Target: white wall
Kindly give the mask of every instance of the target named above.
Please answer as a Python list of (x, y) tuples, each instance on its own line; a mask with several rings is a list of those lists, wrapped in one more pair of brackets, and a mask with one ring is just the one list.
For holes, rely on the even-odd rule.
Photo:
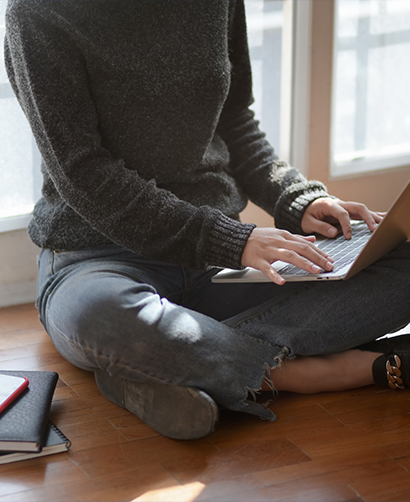
[(26, 230), (17, 230), (8, 232), (0, 233), (0, 307), (20, 304), (34, 302), (36, 297), (37, 271), (37, 256), (40, 250), (30, 241)]

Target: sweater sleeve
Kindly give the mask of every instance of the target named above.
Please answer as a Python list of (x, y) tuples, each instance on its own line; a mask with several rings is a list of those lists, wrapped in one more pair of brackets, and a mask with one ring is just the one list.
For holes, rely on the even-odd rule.
[(328, 196), (325, 186), (317, 181), (309, 181), (296, 169), (279, 159), (261, 131), (252, 111), (249, 107), (253, 102), (251, 69), (247, 39), (244, 4), (243, 0), (237, 0), (231, 20), (229, 41), (232, 72), (230, 91), (220, 118), (218, 131), (228, 146), (231, 160), (231, 169), (236, 180), (251, 200), (274, 217), (276, 226), (302, 235), (301, 220), (307, 206), (315, 199)]
[(132, 251), (157, 259), (194, 268), (206, 268), (212, 266), (239, 268), (243, 249), (254, 226), (241, 223), (208, 206), (197, 207), (176, 197), (172, 193), (157, 186), (154, 180), (144, 180), (138, 174), (138, 169), (128, 169), (122, 158), (114, 158), (106, 148), (99, 132), (98, 115), (88, 84), (86, 63), (70, 33), (70, 26), (64, 28), (64, 19), (53, 24), (51, 15), (44, 11), (44, 2), (19, 0), (10, 2), (7, 14), (7, 31), (5, 44), (6, 66), (11, 84), (31, 127), (46, 167), (47, 173), (63, 203), (69, 206), (77, 215), (110, 240)]

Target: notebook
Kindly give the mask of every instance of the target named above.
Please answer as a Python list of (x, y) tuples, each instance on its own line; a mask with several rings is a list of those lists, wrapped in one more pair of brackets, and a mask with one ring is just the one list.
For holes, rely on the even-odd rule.
[(23, 393), (0, 414), (0, 451), (14, 451), (38, 452), (41, 450), (47, 427), (49, 412), (54, 392), (58, 379), (58, 373), (50, 371), (21, 371), (1, 370), (2, 374), (27, 377), (29, 381), (29, 386)]
[(0, 452), (0, 465), (3, 464), (15, 462), (23, 460), (31, 459), (66, 451), (70, 448), (71, 444), (70, 440), (64, 435), (56, 425), (49, 421), (43, 446), (40, 452), (36, 453), (18, 452)]
[[(341, 234), (335, 239), (324, 239), (317, 242), (317, 246), (326, 251), (334, 260), (334, 269), (330, 272), (324, 271), (318, 274), (309, 273), (295, 266), (278, 261), (271, 264), (287, 282), (326, 280), (345, 280), (351, 277), (410, 238), (410, 181), (393, 204), (375, 231), (371, 233), (364, 222), (352, 222), (352, 239), (348, 240)], [(272, 282), (260, 271), (249, 267), (243, 270), (237, 270), (225, 269), (219, 272), (211, 279), (215, 283)]]

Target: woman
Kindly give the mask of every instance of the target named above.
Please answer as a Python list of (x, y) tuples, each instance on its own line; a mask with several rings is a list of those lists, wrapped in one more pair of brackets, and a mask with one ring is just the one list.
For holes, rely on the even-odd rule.
[[(358, 203), (344, 202), (329, 196), (321, 183), (304, 179), (298, 171), (279, 160), (259, 129), (251, 110), (252, 88), (243, 0), (144, 0), (64, 0), (9, 0), (5, 44), (6, 64), (11, 84), (31, 126), (43, 159), (43, 196), (37, 203), (28, 233), (41, 249), (37, 306), (43, 323), (59, 352), (74, 365), (94, 372), (99, 388), (106, 397), (133, 412), (166, 437), (185, 439), (211, 434), (218, 418), (218, 405), (275, 420), (271, 411), (248, 396), (255, 391), (270, 389), (310, 392), (351, 388), (373, 383), (375, 378), (387, 385), (386, 360), (398, 365), (392, 355), (399, 355), (406, 386), (410, 383), (408, 336), (393, 341), (393, 350), (382, 341), (354, 349), (410, 322), (409, 296), (410, 254), (407, 243), (348, 281), (335, 284), (287, 284), (269, 265), (279, 258), (309, 271), (332, 270), (332, 259), (314, 247), (313, 232), (335, 237), (339, 223), (347, 239), (351, 236), (350, 218), (364, 219), (372, 232), (383, 217)], [(248, 265), (260, 269), (272, 279), (271, 284), (212, 285), (211, 278), (221, 267), (240, 268)], [(261, 229), (238, 219), (249, 198), (275, 217), (276, 228)]]

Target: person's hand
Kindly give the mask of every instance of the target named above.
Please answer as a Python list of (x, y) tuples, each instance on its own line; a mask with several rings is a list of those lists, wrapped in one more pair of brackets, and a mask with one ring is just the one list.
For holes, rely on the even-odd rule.
[(308, 206), (301, 221), (301, 226), (303, 231), (308, 234), (315, 233), (332, 238), (337, 236), (339, 230), (334, 226), (339, 224), (346, 239), (350, 239), (352, 235), (350, 219), (364, 220), (372, 233), (377, 227), (377, 226), (383, 218), (383, 213), (379, 213), (371, 211), (363, 204), (354, 202), (346, 202), (339, 199), (327, 198), (318, 198)]
[(334, 268), (332, 260), (329, 256), (314, 245), (316, 238), (313, 236), (301, 236), (293, 234), (287, 231), (274, 228), (255, 228), (251, 233), (243, 252), (241, 262), (244, 267), (252, 267), (261, 271), (276, 284), (281, 285), (286, 282), (271, 265), (274, 262), (280, 260), (295, 265), (308, 272), (316, 274), (323, 270), (330, 271)]

